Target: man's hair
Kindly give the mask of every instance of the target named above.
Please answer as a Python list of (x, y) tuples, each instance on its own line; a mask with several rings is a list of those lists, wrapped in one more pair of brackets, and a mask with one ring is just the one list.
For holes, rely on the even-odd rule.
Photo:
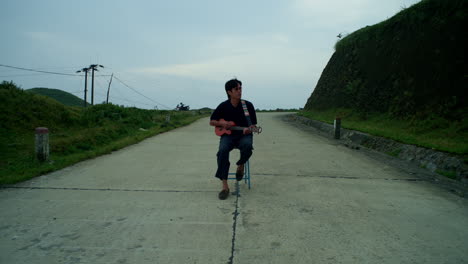
[(230, 91), (234, 88), (236, 88), (238, 84), (241, 86), (242, 86), (242, 82), (241, 81), (236, 79), (235, 77), (234, 79), (232, 79), (226, 82), (225, 86), (225, 90), (229, 100), (230, 98), (230, 97), (228, 93), (228, 91)]

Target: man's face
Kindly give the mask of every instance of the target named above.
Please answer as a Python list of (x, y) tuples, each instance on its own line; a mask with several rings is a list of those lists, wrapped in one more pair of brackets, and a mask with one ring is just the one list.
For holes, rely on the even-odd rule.
[(230, 90), (228, 90), (228, 94), (230, 95), (231, 99), (241, 99), (242, 95), (242, 88), (240, 84), (237, 84), (237, 87), (234, 88)]

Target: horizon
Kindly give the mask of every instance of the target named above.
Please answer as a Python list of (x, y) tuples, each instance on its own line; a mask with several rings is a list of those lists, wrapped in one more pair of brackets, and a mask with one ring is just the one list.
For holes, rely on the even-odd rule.
[[(0, 18), (0, 25), (4, 38), (0, 45), (0, 80), (11, 81), (23, 89), (42, 87), (66, 91), (83, 99), (84, 77), (75, 72), (93, 64), (103, 64), (95, 76), (95, 103), (105, 101), (110, 75), (114, 74), (111, 89), (110, 101), (118, 105), (133, 106), (145, 109), (171, 109), (181, 102), (197, 109), (205, 107), (214, 108), (225, 99), (224, 83), (235, 76), (242, 81), (245, 100), (251, 101), (257, 109), (298, 109), (303, 107), (313, 91), (323, 70), (334, 52), (334, 46), (339, 34), (346, 35), (366, 26), (380, 23), (420, 0), (393, 0), (384, 2), (369, 0), (343, 0), (243, 1), (232, 3), (210, 0), (196, 2), (184, 1), (165, 2), (159, 1), (140, 1), (129, 3), (125, 1), (86, 1), (77, 3), (48, 0), (39, 2), (28, 0), (7, 2), (2, 4), (5, 15)], [(88, 103), (90, 100), (91, 78), (88, 74)], [(231, 19), (228, 14), (238, 14)]]

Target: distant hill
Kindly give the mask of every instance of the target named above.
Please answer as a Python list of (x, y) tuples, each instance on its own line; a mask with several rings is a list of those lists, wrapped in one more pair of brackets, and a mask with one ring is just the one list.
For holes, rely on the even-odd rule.
[(14, 83), (5, 81), (0, 84), (0, 98), (2, 98), (2, 102), (0, 105), (0, 137), (8, 131), (15, 131), (21, 134), (26, 132), (30, 133), (37, 127), (47, 127), (54, 130), (60, 127), (68, 127), (78, 122), (79, 114), (81, 108), (68, 107), (54, 99), (18, 88)]
[(208, 107), (206, 107), (198, 109), (198, 111), (207, 112), (211, 112), (215, 109), (212, 109)]
[(365, 114), (374, 112), (387, 113), (395, 117), (408, 117), (429, 118), (435, 115), (451, 120), (459, 120), (466, 118), (467, 104), (468, 71), (466, 53), (468, 45), (467, 31), (468, 19), (468, 0), (424, 0), (401, 11), (387, 20), (372, 26), (367, 26), (346, 36), (336, 44), (334, 53), (325, 68), (312, 94), (305, 105), (305, 110), (323, 110), (341, 108), (352, 109)]
[(51, 98), (56, 100), (61, 103), (68, 106), (84, 106), (84, 100), (74, 95), (64, 91), (58, 89), (42, 88), (32, 88), (25, 91), (41, 95), (47, 96)]

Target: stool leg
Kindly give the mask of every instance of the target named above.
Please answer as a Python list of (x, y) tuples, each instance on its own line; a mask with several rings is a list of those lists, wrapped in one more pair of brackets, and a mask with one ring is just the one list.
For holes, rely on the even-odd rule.
[(247, 183), (248, 177), (248, 172), (249, 162), (248, 160), (245, 164), (244, 171), (244, 182)]
[(245, 181), (246, 179), (246, 183), (248, 183), (248, 187), (249, 189), (251, 188), (250, 179), (251, 181), (250, 176), (251, 178), (250, 171), (250, 165), (249, 161), (247, 161), (246, 166), (246, 170), (245, 174), (246, 178)]

